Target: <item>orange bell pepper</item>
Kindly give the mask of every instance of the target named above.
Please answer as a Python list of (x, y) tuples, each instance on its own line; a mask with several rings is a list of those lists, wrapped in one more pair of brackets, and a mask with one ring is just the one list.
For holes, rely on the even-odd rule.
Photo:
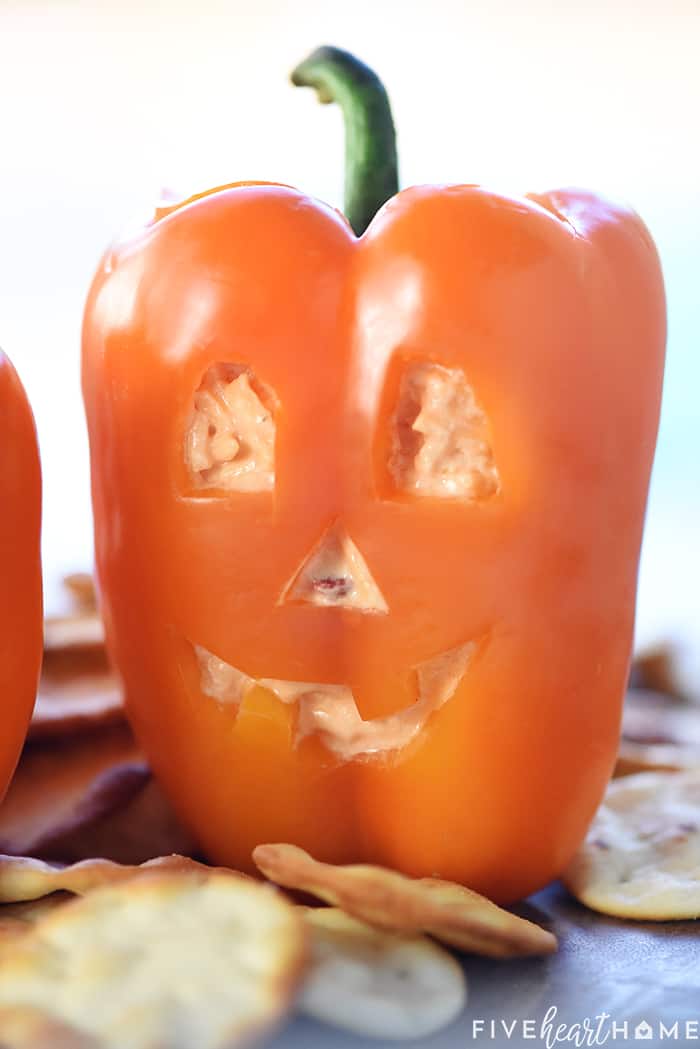
[(6, 356), (0, 350), (0, 496), (3, 508), (0, 517), (0, 559), (2, 563), (2, 587), (0, 591), (0, 694), (2, 707), (3, 727), (0, 737), (0, 801), (4, 795), (16, 765), (24, 741), (35, 700), (43, 645), (43, 630), (40, 550), (41, 478), (36, 434), (31, 410), (19, 378)]
[(632, 638), (638, 558), (662, 384), (665, 308), (658, 258), (649, 234), (636, 214), (587, 192), (568, 190), (511, 199), (468, 184), (396, 190), (393, 126), (386, 96), (374, 75), (342, 51), (323, 49), (297, 69), (294, 79), (341, 103), (346, 115), (349, 219), (284, 185), (244, 183), (218, 188), (163, 211), (144, 229), (110, 248), (95, 275), (84, 321), (83, 385), (90, 435), (98, 570), (111, 652), (124, 678), (128, 715), (172, 801), (213, 860), (249, 870), (251, 848), (263, 841), (290, 840), (328, 861), (379, 861), (410, 873), (454, 878), (500, 901), (514, 900), (560, 872), (583, 836), (613, 768)]

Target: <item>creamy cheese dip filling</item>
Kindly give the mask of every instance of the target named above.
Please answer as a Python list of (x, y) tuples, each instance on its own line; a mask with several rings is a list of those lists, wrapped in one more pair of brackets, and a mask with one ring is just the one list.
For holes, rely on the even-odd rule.
[(244, 492), (269, 491), (274, 487), (275, 475), (274, 462), (275, 428), (274, 409), (277, 400), (270, 388), (261, 383), (245, 365), (219, 363), (208, 368), (194, 397), (194, 405), (185, 436), (185, 463), (196, 487), (221, 489)]
[(338, 524), (331, 526), (284, 587), (278, 603), (304, 603), (324, 607), (339, 607), (369, 613), (388, 613), (388, 605), (358, 548), (344, 529)]
[(273, 678), (252, 678), (198, 645), (194, 646), (200, 670), (200, 688), (203, 693), (223, 704), (239, 705), (251, 689), (258, 686), (273, 692), (282, 703), (298, 705), (296, 742), (316, 734), (328, 749), (343, 760), (384, 754), (404, 747), (417, 736), (433, 713), (441, 708), (454, 694), (468, 668), (476, 647), (476, 642), (470, 641), (431, 658), (416, 667), (418, 697), (414, 703), (400, 711), (383, 717), (365, 720), (361, 716), (351, 689), (343, 685), (287, 681)]
[(398, 402), (393, 422), (389, 470), (398, 489), (420, 496), (459, 498), (468, 501), (483, 501), (500, 491), (500, 480), (490, 441), (488, 419), (479, 405), (463, 371), (459, 369), (449, 369), (433, 362), (413, 362), (408, 366), (401, 379)]

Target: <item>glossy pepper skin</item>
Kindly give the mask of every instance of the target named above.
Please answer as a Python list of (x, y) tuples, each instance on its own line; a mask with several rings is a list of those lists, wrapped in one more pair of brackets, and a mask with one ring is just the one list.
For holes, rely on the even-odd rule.
[[(613, 767), (632, 638), (638, 558), (662, 383), (665, 309), (658, 258), (648, 232), (635, 214), (588, 193), (565, 191), (512, 199), (473, 186), (413, 187), (392, 198), (359, 239), (340, 215), (290, 187), (241, 183), (194, 198), (108, 251), (93, 281), (84, 320), (83, 385), (90, 435), (98, 569), (110, 647), (125, 682), (128, 716), (176, 807), (214, 861), (250, 870), (250, 851), (260, 841), (293, 841), (325, 860), (379, 862), (419, 875), (454, 878), (501, 902), (521, 898), (560, 872), (584, 835)], [(431, 360), (466, 373), (489, 422), (502, 488), (495, 498), (477, 503), (395, 495), (385, 469), (398, 384), (408, 361)], [(342, 761), (316, 735), (295, 743), (293, 710), (265, 688), (255, 687), (237, 709), (203, 694), (193, 644), (256, 677), (348, 684), (366, 720), (405, 708), (416, 699), (413, 666), (470, 639), (477, 643), (476, 654), (450, 701), (432, 715), (416, 741), (399, 753)], [(193, 492), (182, 452), (194, 393), (210, 365), (244, 361), (279, 397), (274, 492)], [(332, 521), (341, 521), (362, 553), (386, 599), (388, 615), (278, 602), (283, 585)]]
[(2, 565), (2, 582), (0, 586), (0, 703), (2, 711), (2, 731), (0, 735), (0, 799), (4, 796), (17, 762), (26, 734), (35, 700), (42, 653), (43, 633), (40, 551), (41, 479), (36, 434), (31, 410), (19, 378), (6, 356), (0, 350), (0, 497), (3, 503), (0, 518), (0, 561)]

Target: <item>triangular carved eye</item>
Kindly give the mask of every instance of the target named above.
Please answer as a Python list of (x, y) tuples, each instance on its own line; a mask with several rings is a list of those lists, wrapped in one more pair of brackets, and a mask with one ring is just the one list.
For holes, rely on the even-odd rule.
[(275, 411), (278, 401), (272, 389), (257, 379), (252, 370), (241, 364), (217, 363), (208, 369), (194, 395), (194, 402), (185, 437), (185, 462), (194, 485), (202, 489), (221, 489), (244, 492), (271, 491), (275, 486)]
[(397, 406), (392, 422), (392, 442), (388, 467), (397, 489), (419, 496), (450, 498), (473, 502), (485, 501), (500, 492), (500, 479), (491, 444), (488, 420), (462, 370), (447, 368), (433, 362), (417, 361), (408, 366), (401, 379)]
[(284, 588), (278, 603), (300, 603), (319, 606), (344, 608), (367, 613), (388, 613), (388, 607), (384, 597), (359, 549), (342, 526), (335, 524), (326, 531), (304, 560)]

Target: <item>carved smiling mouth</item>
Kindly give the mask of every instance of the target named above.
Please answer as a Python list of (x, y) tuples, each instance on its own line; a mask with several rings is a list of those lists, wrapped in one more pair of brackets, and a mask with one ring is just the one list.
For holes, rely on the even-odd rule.
[(417, 698), (413, 704), (397, 712), (373, 719), (363, 720), (351, 689), (346, 685), (287, 681), (273, 678), (255, 678), (198, 645), (193, 645), (199, 667), (201, 692), (219, 702), (237, 708), (254, 687), (261, 687), (275, 694), (282, 703), (297, 706), (296, 743), (315, 734), (330, 751), (343, 760), (381, 755), (401, 749), (417, 737), (431, 716), (451, 699), (465, 674), (476, 650), (477, 642), (473, 640), (443, 652), (416, 666)]

